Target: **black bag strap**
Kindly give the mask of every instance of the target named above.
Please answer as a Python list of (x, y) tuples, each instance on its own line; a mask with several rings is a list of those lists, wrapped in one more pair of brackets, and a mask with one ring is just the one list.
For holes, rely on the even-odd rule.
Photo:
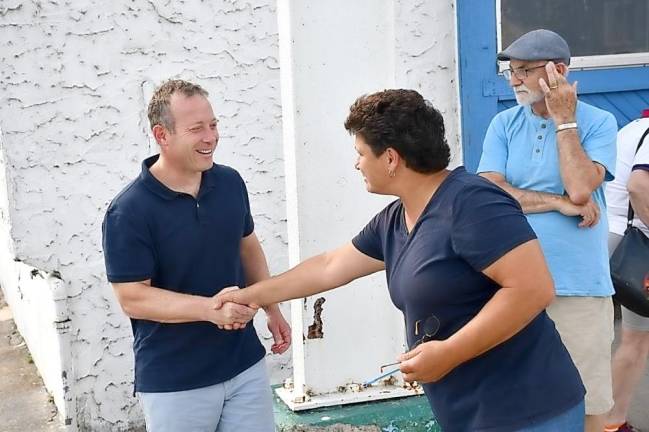
[[(631, 228), (635, 214), (632, 206), (630, 198), (629, 199), (628, 203), (627, 222), (627, 229)], [(637, 154), (649, 132), (649, 128), (647, 128), (642, 135), (639, 141), (635, 151), (634, 155), (638, 155)]]

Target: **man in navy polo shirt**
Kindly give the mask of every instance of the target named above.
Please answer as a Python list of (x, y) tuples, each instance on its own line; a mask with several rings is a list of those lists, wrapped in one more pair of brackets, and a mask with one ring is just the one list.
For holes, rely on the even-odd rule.
[[(219, 138), (216, 119), (205, 90), (195, 84), (180, 80), (169, 80), (156, 90), (149, 104), (148, 113), (153, 135), (160, 147), (160, 154), (144, 160), (141, 174), (117, 195), (107, 210), (103, 226), (103, 245), (108, 278), (125, 313), (130, 317), (134, 336), (135, 370), (135, 388), (143, 409), (148, 430), (155, 432), (207, 431), (228, 432), (235, 431), (274, 432), (271, 391), (264, 361), (265, 352), (252, 325), (247, 325), (256, 313), (255, 308), (229, 303), (214, 311), (212, 298), (225, 287), (248, 285), (269, 277), (266, 260), (254, 230), (245, 184), (237, 172), (231, 168), (213, 163), (212, 157)], [(283, 353), (290, 346), (290, 328), (276, 304), (265, 308), (269, 328), (274, 338), (273, 353)]]

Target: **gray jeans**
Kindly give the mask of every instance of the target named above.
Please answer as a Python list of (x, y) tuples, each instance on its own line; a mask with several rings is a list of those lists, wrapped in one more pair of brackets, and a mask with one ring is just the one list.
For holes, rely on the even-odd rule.
[(144, 412), (148, 432), (275, 432), (272, 402), (272, 394), (264, 358), (254, 365), (228, 381), (211, 386), (184, 391), (159, 393), (137, 393)]

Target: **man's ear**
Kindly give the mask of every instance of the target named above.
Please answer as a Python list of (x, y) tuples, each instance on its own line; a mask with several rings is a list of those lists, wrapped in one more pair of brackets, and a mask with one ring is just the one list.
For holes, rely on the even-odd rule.
[(157, 124), (152, 128), (152, 132), (155, 139), (159, 146), (166, 146), (169, 134), (169, 131), (164, 127), (161, 125)]
[(555, 65), (559, 73), (565, 77), (567, 77), (569, 73), (569, 67), (564, 63), (556, 63), (556, 65)]

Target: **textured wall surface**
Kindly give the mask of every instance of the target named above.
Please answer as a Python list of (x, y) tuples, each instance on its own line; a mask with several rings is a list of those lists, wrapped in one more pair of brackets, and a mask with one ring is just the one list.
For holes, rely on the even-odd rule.
[[(369, 219), (394, 198), (367, 193), (363, 178), (354, 166), (358, 156), (353, 144), (354, 140), (343, 127), (350, 106), (359, 95), (394, 86), (393, 0), (330, 0), (325, 2), (293, 0), (289, 11), (290, 35), (284, 25), (280, 30), (285, 124), (293, 118), (293, 129), (284, 144), (293, 146), (293, 162), (287, 164), (289, 251), (291, 262), (296, 262), (346, 243), (363, 228)], [(342, 289), (316, 295), (293, 303), (292, 313), (294, 329), (302, 322), (302, 330), (293, 336), (295, 341), (306, 335), (302, 346), (294, 345), (294, 393), (288, 399), (306, 400), (306, 396), (338, 392), (339, 388), (355, 382), (362, 382), (387, 359), (395, 358), (401, 350), (403, 334), (400, 314), (391, 306), (382, 273), (356, 281)], [(312, 339), (307, 336), (314, 322), (320, 326), (324, 337)], [(284, 57), (284, 49), (291, 48), (292, 58)], [(285, 80), (287, 70), (292, 71), (292, 82)], [(280, 7), (280, 15), (288, 11)], [(292, 160), (287, 151), (286, 161)], [(320, 298), (327, 301), (320, 306)]]
[(395, 0), (395, 86), (416, 89), (437, 108), (444, 116), (447, 140), (451, 148), (451, 166), (462, 165), (460, 138), (458, 90), (457, 49), (455, 0), (438, 0), (434, 1), (418, 0)]
[(10, 217), (12, 201), (5, 186), (7, 182), (7, 173), (4, 155), (4, 144), (0, 127), (0, 285), (15, 317), (21, 317), (15, 321), (19, 331), (30, 348), (30, 354), (50, 394), (59, 408), (59, 414), (62, 419), (68, 417), (67, 409), (71, 404), (72, 395), (67, 389), (67, 377), (72, 368), (69, 345), (69, 313), (63, 281), (52, 275), (38, 270), (15, 259), (14, 244), (11, 234), (11, 222)]
[[(115, 301), (110, 287), (105, 281), (100, 228), (103, 214), (111, 198), (138, 172), (140, 160), (156, 152), (155, 143), (150, 140), (145, 108), (154, 87), (169, 76), (195, 80), (206, 87), (220, 122), (221, 139), (215, 160), (237, 167), (248, 184), (258, 230), (274, 273), (287, 267), (277, 35), (275, 5), (273, 0), (247, 1), (150, 1), (43, 1), (7, 0), (0, 3), (0, 115), (10, 200), (11, 235), (17, 260), (63, 278), (70, 325), (69, 329), (73, 374), (68, 380), (79, 428), (83, 430), (124, 430), (141, 424), (140, 414), (131, 395), (132, 363), (130, 326)], [(283, 368), (289, 357), (275, 358), (275, 369)], [(263, 337), (267, 332), (264, 325), (256, 325)], [(277, 381), (286, 371), (274, 374)]]

